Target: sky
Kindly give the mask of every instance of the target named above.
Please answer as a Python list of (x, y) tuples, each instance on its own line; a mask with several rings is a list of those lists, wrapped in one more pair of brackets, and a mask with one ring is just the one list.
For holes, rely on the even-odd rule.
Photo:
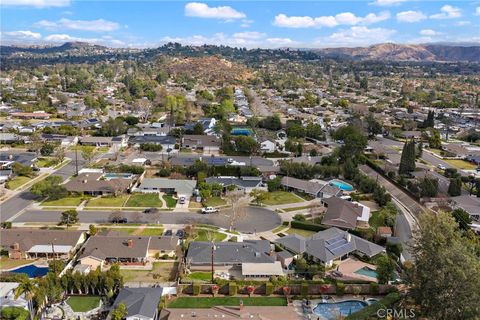
[(480, 0), (466, 1), (410, 1), (406, 0), (306, 1), (209, 1), (205, 2), (173, 1), (138, 1), (48, 0), (0, 0), (1, 45), (16, 44), (60, 44), (71, 41), (84, 41), (114, 47), (157, 47), (168, 42), (177, 42), (196, 45), (209, 44), (251, 48), (275, 48), (279, 47), (308, 48), (367, 46), (378, 43), (390, 42), (406, 44), (445, 42), (480, 43)]

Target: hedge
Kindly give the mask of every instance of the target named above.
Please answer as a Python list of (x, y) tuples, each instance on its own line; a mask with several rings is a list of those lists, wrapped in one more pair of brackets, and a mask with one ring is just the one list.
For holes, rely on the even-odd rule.
[(230, 296), (234, 296), (236, 295), (238, 290), (238, 286), (235, 283), (231, 282), (229, 284), (229, 294)]
[(293, 220), (292, 222), (291, 220), (291, 227), (293, 228), (305, 230), (314, 231), (319, 232), (317, 231), (322, 231), (327, 229), (327, 227), (322, 225), (316, 224), (315, 224), (308, 222), (297, 221)]
[(371, 317), (376, 315), (377, 311), (381, 309), (391, 308), (394, 304), (400, 300), (400, 294), (395, 292), (396, 293), (391, 293), (386, 296), (382, 299), (377, 302), (366, 307), (350, 315), (345, 318), (347, 320), (364, 320), (371, 319)]
[(343, 296), (345, 291), (345, 284), (341, 282), (337, 282), (336, 287), (336, 294), (339, 296)]
[(199, 284), (193, 284), (193, 295), (199, 295), (201, 291), (201, 285)]
[(370, 285), (370, 293), (373, 295), (378, 295), (379, 291), (379, 287), (378, 283), (376, 283), (372, 282)]
[(267, 296), (271, 296), (269, 295), (273, 294), (274, 287), (272, 283), (271, 282), (267, 282), (266, 285), (266, 289), (265, 293)]
[(301, 295), (303, 296), (307, 296), (309, 291), (309, 284), (307, 283), (302, 283), (301, 286)]

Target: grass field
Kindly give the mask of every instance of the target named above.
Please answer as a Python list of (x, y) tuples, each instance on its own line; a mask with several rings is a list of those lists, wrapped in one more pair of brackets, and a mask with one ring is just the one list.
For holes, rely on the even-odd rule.
[(180, 297), (168, 304), (168, 308), (210, 308), (216, 306), (238, 306), (242, 299), (244, 306), (286, 306), (288, 301), (283, 297), (255, 297), (251, 298), (247, 297)]
[(283, 204), (296, 203), (302, 202), (305, 200), (298, 196), (293, 193), (291, 193), (283, 191), (276, 191), (272, 192), (268, 192), (268, 198), (262, 202), (267, 205), (279, 205)]
[(373, 211), (369, 220), (369, 224), (372, 228), (376, 230), (378, 226), (383, 226), (385, 225), (384, 220), (385, 220), (383, 215), (378, 211)]
[(223, 199), (219, 197), (212, 197), (205, 201), (204, 202), (204, 206), (209, 207), (215, 207), (225, 205), (228, 203)]
[(164, 229), (162, 228), (145, 228), (137, 235), (146, 236), (161, 236), (163, 233)]
[[(123, 277), (125, 282), (157, 282), (174, 281), (178, 263), (168, 262), (153, 262), (153, 269), (150, 271), (124, 270), (121, 269), (120, 272)], [(153, 278), (154, 274), (156, 275), (156, 279)]]
[(444, 160), (444, 161), (453, 166), (459, 169), (470, 170), (474, 170), (478, 167), (477, 166), (467, 161), (463, 160), (453, 160), (448, 159), (450, 160)]
[(277, 233), (287, 228), (287, 226), (282, 225), (280, 226), (279, 226), (272, 230), (272, 233)]
[(81, 197), (68, 197), (60, 199), (56, 200), (47, 200), (41, 203), (42, 206), (77, 206), (82, 202), (83, 198)]
[(302, 207), (298, 207), (288, 208), (282, 209), (283, 211), (288, 212), (296, 211), (300, 210), (307, 209), (311, 208), (311, 206), (300, 206)]
[(86, 206), (89, 207), (122, 207), (124, 203), (127, 199), (129, 195), (121, 195), (123, 196), (115, 197), (105, 197), (90, 199), (87, 204)]
[(18, 259), (10, 259), (7, 257), (2, 257), (0, 260), (0, 269), (9, 269), (13, 268), (27, 264), (32, 263), (32, 260)]
[(67, 299), (67, 304), (71, 307), (74, 312), (85, 312), (93, 309), (99, 306), (99, 303), (101, 298), (98, 296), (72, 296)]
[(32, 178), (23, 176), (17, 176), (7, 182), (6, 184), (6, 188), (12, 190), (14, 190), (28, 182), (32, 180)]
[(166, 203), (168, 208), (174, 208), (176, 206), (177, 200), (173, 199), (173, 197), (169, 195), (163, 195), (163, 198)]
[(214, 241), (219, 242), (223, 241), (227, 236), (226, 234), (221, 233), (211, 230), (205, 230), (199, 229), (201, 230), (197, 230), (197, 235), (195, 239), (195, 241), (211, 241), (212, 237)]
[(40, 168), (44, 168), (53, 166), (57, 164), (57, 162), (55, 158), (47, 157), (42, 157), (37, 160), (36, 165)]
[(296, 234), (304, 237), (308, 237), (316, 233), (316, 232), (308, 230), (299, 229), (295, 228), (290, 228), (285, 232), (288, 234)]
[(210, 281), (212, 277), (212, 273), (210, 272), (194, 272), (184, 277), (183, 276), (183, 280), (190, 281), (194, 281), (192, 282), (199, 281)]
[(135, 194), (131, 195), (127, 202), (125, 206), (128, 207), (162, 207), (162, 203), (159, 198), (159, 195), (156, 193), (152, 194)]

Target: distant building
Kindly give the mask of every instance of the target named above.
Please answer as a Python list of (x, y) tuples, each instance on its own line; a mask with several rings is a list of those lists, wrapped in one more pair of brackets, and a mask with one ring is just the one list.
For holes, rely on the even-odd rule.
[(128, 313), (124, 320), (157, 320), (159, 316), (158, 306), (163, 294), (163, 288), (159, 287), (130, 288), (126, 287), (121, 289), (112, 307), (112, 310), (117, 308), (119, 304), (123, 303), (126, 307)]
[(368, 223), (370, 216), (370, 208), (357, 202), (350, 202), (336, 197), (333, 197), (322, 200), (327, 210), (322, 220), (322, 224), (348, 230), (354, 229), (358, 227), (369, 227)]

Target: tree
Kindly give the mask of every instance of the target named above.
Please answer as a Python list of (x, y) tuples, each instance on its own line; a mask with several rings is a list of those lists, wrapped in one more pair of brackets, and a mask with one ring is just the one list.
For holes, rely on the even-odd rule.
[(54, 151), (54, 146), (50, 144), (46, 143), (48, 144), (45, 144), (41, 147), (40, 152), (42, 156), (51, 156)]
[(239, 136), (235, 138), (235, 144), (237, 152), (239, 152), (243, 154), (252, 155), (257, 153), (259, 146), (257, 142), (254, 138), (245, 136)]
[(85, 147), (83, 148), (82, 149), (81, 154), (84, 160), (86, 161), (87, 165), (88, 165), (93, 158), (94, 156), (94, 148), (92, 147)]
[(204, 128), (202, 124), (198, 122), (194, 125), (193, 130), (193, 134), (198, 135), (203, 135), (204, 133)]
[(471, 229), (470, 225), (472, 222), (471, 216), (464, 210), (460, 208), (459, 208), (452, 211), (452, 215), (457, 223), (458, 223), (460, 229), (466, 231)]
[(364, 150), (368, 142), (367, 138), (360, 129), (356, 126), (351, 124), (340, 128), (333, 133), (334, 140), (342, 140), (343, 144), (340, 148), (339, 153), (342, 164), (349, 158), (355, 161), (357, 161), (363, 153)]
[(448, 189), (448, 194), (453, 197), (453, 196), (457, 196), (461, 195), (462, 185), (462, 183), (461, 178), (451, 178), (450, 181)]
[(422, 124), (422, 127), (425, 128), (433, 128), (434, 126), (434, 120), (435, 112), (433, 110), (428, 112), (427, 117)]
[(125, 116), (125, 121), (129, 126), (133, 126), (139, 123), (139, 119), (137, 117), (133, 116), (127, 116), (126, 118)]
[[(27, 301), (32, 300), (35, 294), (36, 288), (36, 287), (33, 281), (27, 278), (21, 281), (18, 286), (15, 290), (15, 299), (18, 299), (21, 295), (25, 295), (25, 297)], [(28, 304), (28, 306), (31, 320), (32, 318), (33, 320), (33, 311), (31, 303)]]
[(399, 167), (399, 174), (407, 174), (415, 170), (415, 148), (414, 141), (413, 139), (405, 142), (402, 152)]
[(90, 224), (89, 227), (89, 232), (90, 236), (92, 236), (96, 235), (98, 231), (96, 227), (94, 226), (96, 225)]
[(112, 320), (121, 320), (125, 318), (127, 316), (128, 312), (128, 311), (125, 304), (124, 303), (120, 303), (112, 312), (111, 314)]
[(254, 198), (254, 201), (257, 205), (261, 203), (267, 199), (269, 194), (266, 191), (262, 190), (255, 189), (251, 191), (250, 196)]
[(369, 114), (366, 118), (367, 124), (367, 128), (369, 136), (374, 136), (383, 132), (383, 128), (382, 124), (375, 119), (372, 114)]
[(417, 151), (416, 156), (417, 158), (421, 158), (423, 154), (423, 142), (420, 141), (417, 146)]
[(431, 129), (431, 134), (428, 140), (429, 142), (429, 147), (432, 148), (436, 149), (440, 149), (442, 148), (441, 144), (441, 140), (440, 133), (438, 130), (434, 129), (432, 131)]
[(376, 186), (374, 189), (374, 191), (372, 197), (377, 204), (381, 207), (385, 206), (391, 199), (391, 195), (385, 191), (387, 190), (382, 186)]
[(12, 170), (16, 175), (21, 176), (31, 177), (33, 174), (33, 169), (29, 166), (23, 165), (17, 162), (15, 162), (12, 166)]
[(380, 284), (385, 284), (389, 282), (392, 278), (394, 274), (396, 263), (390, 257), (386, 256), (382, 256), (378, 258), (377, 263), (377, 267), (376, 271), (378, 275), (378, 277), (377, 278)]
[(54, 155), (55, 158), (57, 163), (62, 163), (64, 161), (65, 157), (65, 149), (62, 147), (58, 147), (55, 152)]
[(419, 182), (420, 193), (422, 197), (433, 197), (437, 196), (438, 192), (438, 179), (434, 178), (431, 178), (425, 177)]
[(47, 197), (51, 200), (57, 200), (61, 198), (66, 196), (67, 191), (63, 185), (58, 185), (64, 180), (59, 176), (52, 175), (45, 178), (45, 179), (34, 184), (30, 190), (32, 194), (43, 197)]
[(405, 272), (407, 284), (409, 285), (409, 294), (426, 318), (443, 320), (452, 319), (477, 319), (480, 312), (480, 276), (480, 262), (474, 248), (472, 238), (464, 237), (453, 217), (449, 213), (440, 212), (436, 215), (430, 214), (422, 214), (419, 219), (419, 228), (415, 231), (411, 251), (415, 262)]
[(60, 225), (66, 225), (68, 230), (68, 227), (78, 222), (79, 220), (77, 211), (73, 209), (69, 210), (67, 210), (61, 213), (61, 216)]

